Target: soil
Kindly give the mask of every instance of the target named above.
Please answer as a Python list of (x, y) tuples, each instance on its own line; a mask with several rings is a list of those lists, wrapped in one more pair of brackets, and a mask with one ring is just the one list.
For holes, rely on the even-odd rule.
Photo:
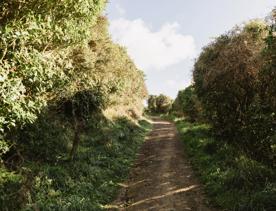
[(150, 211), (182, 211), (191, 210), (202, 211), (217, 210), (212, 208), (208, 208), (204, 194), (201, 186), (194, 174), (189, 161), (184, 152), (184, 147), (179, 139), (175, 125), (170, 122), (162, 120), (159, 118), (153, 118), (153, 129), (147, 138), (139, 153), (138, 158), (133, 167), (130, 173), (129, 179), (125, 183), (121, 184), (122, 188), (117, 198), (108, 210), (112, 210), (141, 211), (145, 210)]

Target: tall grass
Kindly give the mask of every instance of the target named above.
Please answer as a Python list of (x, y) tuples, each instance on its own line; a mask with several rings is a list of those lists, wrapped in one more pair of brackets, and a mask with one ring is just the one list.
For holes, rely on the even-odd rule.
[[(38, 158), (29, 158), (21, 168), (21, 174), (14, 174), (13, 181), (11, 185), (11, 179), (9, 175), (8, 183), (3, 183), (7, 189), (0, 187), (1, 195), (0, 202), (1, 206), (0, 210), (62, 210), (70, 210), (95, 211), (102, 210), (103, 205), (111, 202), (116, 194), (119, 187), (118, 183), (123, 181), (128, 174), (129, 169), (135, 158), (138, 150), (151, 126), (147, 121), (139, 121), (139, 124), (134, 123), (125, 118), (121, 118), (111, 122), (104, 122), (105, 127), (93, 128), (94, 122), (91, 122), (90, 128), (81, 134), (81, 141), (77, 155), (73, 161), (67, 159), (66, 148), (64, 155), (58, 148), (56, 157), (49, 157), (45, 151), (45, 161), (38, 154)], [(61, 136), (69, 136), (72, 131), (68, 130), (59, 133), (57, 139), (62, 140)], [(53, 138), (50, 134), (50, 130), (40, 132), (48, 138)], [(38, 130), (34, 134), (39, 134)], [(34, 155), (30, 152), (30, 156)]]
[(179, 120), (176, 123), (186, 150), (186, 151), (191, 159), (193, 166), (200, 178), (210, 199), (211, 202), (221, 208), (229, 210), (239, 210), (243, 211), (264, 210), (271, 211), (276, 210), (276, 173), (274, 169), (248, 157), (238, 148), (216, 140), (209, 125), (197, 123), (192, 124), (184, 120)]

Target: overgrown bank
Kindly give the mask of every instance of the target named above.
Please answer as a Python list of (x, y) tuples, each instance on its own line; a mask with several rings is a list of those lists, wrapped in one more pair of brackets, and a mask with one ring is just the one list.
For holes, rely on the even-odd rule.
[(276, 204), (276, 138), (276, 94), (275, 72), (276, 68), (276, 10), (273, 10), (265, 20), (253, 20), (241, 26), (236, 27), (215, 39), (203, 49), (194, 66), (193, 73), (194, 84), (180, 91), (172, 106), (171, 113), (186, 120), (178, 122), (178, 127), (186, 146), (188, 152), (192, 158), (194, 166), (198, 171), (209, 195), (213, 201), (222, 208), (229, 210), (276, 210)]
[(272, 211), (276, 209), (276, 179), (275, 169), (272, 168), (245, 155), (243, 151), (226, 143), (220, 142), (215, 138), (209, 125), (200, 123), (191, 123), (185, 120), (176, 120), (176, 124), (187, 152), (191, 160), (192, 164), (205, 188), (205, 190), (212, 204), (224, 209), (230, 210), (253, 211), (259, 211), (263, 210)]
[[(46, 157), (37, 161), (26, 160), (20, 169), (20, 174), (15, 174), (12, 181), (9, 174), (6, 179), (5, 174), (1, 174), (1, 209), (4, 210), (91, 210), (101, 210), (103, 205), (111, 202), (116, 193), (119, 188), (118, 183), (124, 180), (140, 146), (143, 142), (150, 125), (146, 120), (140, 121), (138, 125), (124, 118), (120, 118), (113, 122), (106, 120), (103, 122), (101, 127), (94, 127), (92, 120), (81, 137), (78, 153), (73, 162), (66, 159), (67, 155), (67, 149), (55, 149), (59, 154), (55, 159), (51, 157), (51, 161), (45, 160), (50, 158)], [(69, 138), (73, 131), (69, 129), (63, 130), (56, 129), (50, 133), (41, 132), (41, 136), (52, 136), (60, 141)], [(50, 131), (44, 126), (41, 130)], [(45, 147), (40, 150), (47, 150)], [(59, 136), (56, 136), (58, 132)]]
[(117, 181), (124, 177), (137, 148), (141, 143), (145, 134), (143, 127), (135, 124), (141, 119), (143, 109), (143, 100), (148, 96), (143, 72), (137, 69), (124, 48), (112, 42), (108, 30), (108, 21), (101, 14), (106, 4), (106, 0), (83, 0), (35, 1), (5, 0), (0, 2), (0, 157), (0, 210), (97, 210), (112, 197)]

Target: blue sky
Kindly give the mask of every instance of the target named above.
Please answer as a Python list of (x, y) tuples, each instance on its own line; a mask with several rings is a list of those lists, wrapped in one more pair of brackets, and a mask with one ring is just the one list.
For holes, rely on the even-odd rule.
[(264, 18), (276, 5), (276, 0), (111, 0), (106, 11), (110, 21), (110, 32), (114, 41), (126, 47), (130, 55), (138, 67), (145, 72), (147, 86), (150, 94), (158, 94), (163, 93), (172, 97), (177, 95), (178, 90), (183, 89), (191, 83), (192, 77), (192, 70), (195, 58), (197, 57), (203, 47), (209, 43), (214, 38), (234, 27), (254, 18)]

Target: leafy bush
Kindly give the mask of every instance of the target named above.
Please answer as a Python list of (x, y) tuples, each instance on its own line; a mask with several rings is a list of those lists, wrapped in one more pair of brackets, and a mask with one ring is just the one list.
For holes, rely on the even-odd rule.
[[(20, 189), (22, 186), (23, 179), (21, 175), (19, 175), (14, 172), (7, 171), (6, 169), (2, 168), (0, 168), (0, 198), (1, 210), (5, 211), (10, 210), (19, 210), (20, 206), (20, 202), (21, 204), (24, 199), (20, 198), (21, 192), (24, 191)], [(9, 204), (9, 207), (4, 205)], [(16, 203), (14, 202), (17, 201)]]
[(104, 210), (103, 205), (111, 202), (116, 194), (119, 187), (118, 183), (125, 179), (131, 164), (135, 159), (137, 151), (144, 140), (144, 136), (150, 127), (149, 123), (142, 121), (140, 125), (135, 124), (125, 118), (121, 118), (111, 122), (107, 120), (100, 128), (89, 128), (88, 132), (82, 135), (79, 148), (79, 152), (75, 158), (74, 162), (69, 162), (65, 160), (59, 160), (53, 165), (48, 162), (38, 166), (34, 162), (24, 167), (30, 168), (34, 174), (32, 188), (28, 190), (28, 201), (24, 210), (31, 210), (35, 209), (48, 210)]
[(168, 113), (171, 109), (172, 105), (173, 102), (171, 98), (162, 94), (158, 95), (160, 96), (152, 95), (150, 95), (148, 99), (148, 111), (151, 113), (164, 114)]
[(192, 84), (191, 86), (190, 86), (183, 90), (179, 91), (177, 96), (173, 103), (172, 107), (172, 111), (176, 112), (177, 114), (181, 116), (185, 116), (188, 119), (193, 122), (202, 118), (202, 110), (200, 101), (199, 101), (194, 88)]
[(185, 149), (191, 159), (191, 163), (199, 176), (212, 203), (223, 209), (230, 210), (275, 210), (276, 208), (275, 202), (276, 198), (276, 183), (275, 179), (276, 177), (274, 169), (260, 162), (254, 160), (245, 155), (241, 150), (223, 142), (218, 142), (216, 137), (212, 135), (211, 127), (205, 124), (193, 123), (193, 124), (186, 121), (177, 121), (177, 127), (185, 145)]
[(196, 92), (204, 108), (206, 116), (209, 122), (213, 127), (217, 135), (227, 141), (242, 148), (249, 155), (256, 160), (263, 161), (271, 165), (274, 159), (272, 145), (273, 143), (272, 138), (275, 134), (276, 129), (275, 118), (273, 112), (272, 94), (266, 94), (273, 90), (275, 85), (267, 86), (270, 91), (266, 91), (261, 89), (263, 81), (261, 75), (268, 81), (274, 81), (274, 74), (264, 74), (263, 67), (273, 64), (272, 59), (265, 59), (263, 53), (270, 58), (274, 54), (268, 50), (264, 51), (264, 49), (273, 49), (265, 46), (272, 44), (271, 36), (272, 32), (269, 32), (267, 23), (257, 21), (253, 21), (240, 28), (236, 28), (226, 34), (221, 36), (203, 50), (194, 67), (194, 79)]
[(265, 25), (254, 22), (242, 29), (235, 29), (227, 34), (220, 37), (213, 43), (205, 48), (196, 62), (194, 70), (194, 76), (196, 92), (203, 103), (208, 118), (218, 132), (227, 136), (231, 136), (233, 131), (239, 131), (245, 123), (247, 118), (246, 111), (250, 105), (254, 101), (257, 85), (257, 75), (262, 63), (259, 58), (264, 45), (263, 39), (265, 35)]
[[(116, 155), (119, 163), (117, 167), (122, 169), (129, 165), (125, 156), (132, 156), (142, 139), (143, 131), (128, 121), (124, 123), (114, 120), (110, 114), (113, 110), (117, 117), (132, 116), (139, 120), (143, 109), (143, 101), (147, 95), (143, 72), (137, 69), (124, 48), (112, 42), (107, 29), (108, 23), (105, 17), (99, 17), (106, 0), (60, 0), (56, 1), (50, 0), (35, 1), (5, 0), (0, 2), (0, 156), (0, 177), (10, 174), (5, 180), (0, 180), (1, 203), (7, 211), (24, 207), (28, 203), (27, 209), (63, 209), (82, 210), (91, 207), (99, 207), (98, 198), (105, 198), (103, 193), (106, 193), (106, 200), (110, 199), (109, 194), (114, 191), (114, 185), (107, 180), (119, 172), (104, 168), (99, 171), (100, 163), (95, 174), (88, 176), (94, 169), (88, 165), (93, 161), (101, 163), (100, 159), (103, 154), (108, 161), (104, 165), (111, 166), (111, 160), (108, 160), (107, 155)], [(90, 184), (97, 176), (97, 171), (106, 176), (101, 179), (101, 185)], [(76, 179), (79, 175), (84, 180), (89, 177), (89, 181), (76, 185)], [(120, 136), (109, 137), (110, 131), (117, 131)], [(89, 133), (88, 147), (82, 141)], [(134, 141), (129, 138), (136, 135), (137, 131), (141, 132)], [(85, 171), (83, 175), (76, 174), (73, 179), (74, 172)], [(95, 190), (100, 191), (99, 195), (90, 196)], [(78, 159), (83, 154), (89, 161)], [(18, 187), (23, 192), (18, 193), (13, 187)], [(57, 186), (69, 188), (61, 191)], [(108, 132), (100, 131), (104, 128), (108, 128)], [(67, 194), (69, 190), (74, 190), (73, 194)], [(83, 195), (91, 197), (83, 200)], [(11, 192), (4, 192), (8, 187)], [(100, 150), (98, 155), (94, 149)], [(98, 134), (97, 140), (92, 139)], [(89, 151), (86, 155), (82, 150)], [(118, 149), (126, 154), (119, 153)], [(60, 175), (54, 174), (56, 170)], [(91, 134), (92, 128), (95, 134)], [(14, 180), (18, 177), (23, 179)]]
[(90, 34), (90, 27), (95, 23), (97, 18), (105, 4), (105, 0), (51, 1), (33, 1), (5, 0), (0, 2), (0, 44), (1, 48), (0, 55), (0, 139), (7, 142), (12, 145), (10, 136), (16, 128), (21, 129), (25, 125), (34, 122), (39, 114), (47, 105), (52, 99), (59, 98), (59, 96), (67, 97), (76, 91), (67, 84), (73, 84), (78, 68), (73, 65), (73, 52), (77, 47), (88, 41)]

